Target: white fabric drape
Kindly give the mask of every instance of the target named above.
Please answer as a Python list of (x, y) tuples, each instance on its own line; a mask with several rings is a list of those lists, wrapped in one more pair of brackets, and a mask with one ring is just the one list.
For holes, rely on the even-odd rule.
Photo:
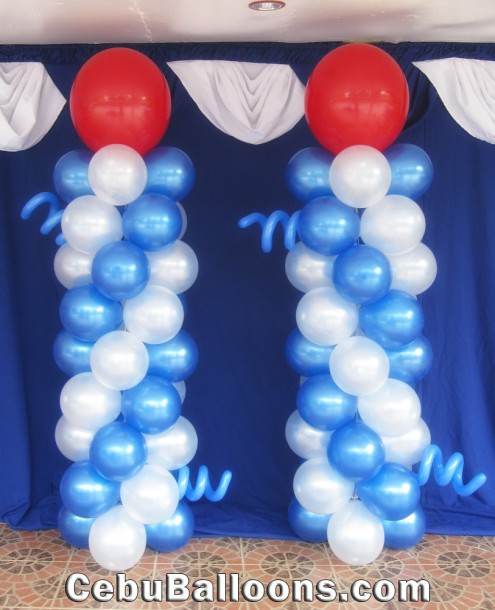
[(435, 87), (447, 110), (458, 124), (471, 135), (476, 138), (491, 143), (495, 143), (495, 61), (458, 58), (413, 62), (428, 78)]
[(198, 61), (176, 61), (168, 64), (176, 74), (203, 114), (219, 129), (233, 137), (251, 144), (260, 144), (276, 138), (289, 131), (304, 116), (304, 96), (305, 88), (289, 65), (223, 61), (196, 60)]
[(53, 82), (42, 64), (37, 62), (7, 62), (0, 64), (0, 150), (14, 152), (27, 149), (38, 143), (50, 129), (61, 111), (66, 101)]

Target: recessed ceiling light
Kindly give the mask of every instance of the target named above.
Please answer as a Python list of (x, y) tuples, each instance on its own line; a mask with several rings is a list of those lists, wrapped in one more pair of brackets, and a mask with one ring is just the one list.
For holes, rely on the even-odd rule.
[(258, 11), (273, 11), (281, 9), (285, 7), (285, 2), (280, 1), (276, 0), (277, 1), (255, 1), (250, 3), (248, 8)]

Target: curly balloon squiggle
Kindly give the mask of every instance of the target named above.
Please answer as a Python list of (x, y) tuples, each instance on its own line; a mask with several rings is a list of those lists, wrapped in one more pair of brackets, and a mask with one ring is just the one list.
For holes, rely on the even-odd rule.
[(263, 252), (267, 253), (272, 252), (274, 232), (278, 224), (281, 224), (284, 232), (284, 245), (287, 250), (291, 250), (295, 245), (297, 237), (297, 227), (300, 211), (297, 211), (291, 215), (281, 210), (276, 210), (267, 217), (263, 214), (259, 212), (252, 213), (242, 218), (238, 221), (239, 228), (246, 228), (256, 223), (259, 224), (262, 230), (261, 245)]
[(178, 482), (180, 498), (186, 497), (190, 502), (196, 502), (204, 496), (211, 502), (218, 502), (224, 498), (230, 484), (232, 477), (232, 472), (228, 470), (224, 471), (222, 475), (219, 483), (216, 489), (213, 489), (210, 482), (208, 469), (204, 464), (199, 467), (195, 486), (193, 487), (190, 480), (190, 471), (189, 467), (185, 466), (178, 471)]
[[(44, 204), (49, 204), (49, 209), (47, 219), (41, 224), (40, 231), (43, 235), (47, 235), (52, 229), (61, 223), (63, 212), (61, 207), (59, 198), (54, 193), (48, 192), (42, 192), (29, 199), (27, 203), (23, 207), (21, 213), (21, 218), (26, 221), (30, 218), (34, 211)], [(66, 242), (64, 236), (60, 233), (56, 238), (56, 244), (60, 246)]]

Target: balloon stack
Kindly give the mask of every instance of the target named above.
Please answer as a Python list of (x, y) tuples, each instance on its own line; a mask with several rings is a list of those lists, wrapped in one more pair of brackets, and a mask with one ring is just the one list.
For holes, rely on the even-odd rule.
[(62, 236), (54, 262), (55, 275), (67, 290), (60, 303), (61, 330), (54, 343), (54, 358), (60, 369), (70, 377), (61, 391), (61, 415), (54, 434), (60, 452), (74, 463), (63, 474), (60, 491), (63, 506), (58, 517), (61, 535), (75, 546), (88, 547), (93, 557), (104, 568), (123, 571), (139, 561), (147, 545), (153, 549), (169, 551), (182, 547), (192, 535), (194, 524), (193, 514), (182, 498), (197, 500), (204, 493), (216, 502), (226, 493), (231, 474), (227, 470), (216, 493), (211, 488), (206, 467), (201, 467), (195, 494), (188, 493), (189, 471), (181, 471), (194, 457), (199, 442), (193, 424), (181, 414), (186, 381), (196, 368), (198, 353), (194, 339), (183, 329), (185, 293), (197, 278), (198, 262), (194, 251), (182, 240), (186, 227), (186, 214), (179, 201), (191, 191), (196, 174), (190, 158), (177, 147), (156, 147), (168, 125), (171, 101), (167, 82), (158, 67), (144, 55), (131, 49), (113, 48), (97, 54), (82, 67), (74, 82), (70, 99), (71, 116), (77, 133), (90, 150), (75, 150), (64, 155), (55, 166), (53, 180), (58, 197), (68, 204), (62, 212), (56, 195), (44, 192), (27, 203), (22, 214), (26, 218), (44, 201), (50, 205), (50, 214), (41, 231), (48, 232), (61, 220)]

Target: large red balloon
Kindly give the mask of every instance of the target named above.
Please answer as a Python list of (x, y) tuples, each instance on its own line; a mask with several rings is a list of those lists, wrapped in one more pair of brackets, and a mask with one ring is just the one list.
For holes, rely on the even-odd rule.
[(162, 72), (150, 59), (140, 52), (126, 48), (113, 48), (98, 53), (85, 63), (77, 75), (72, 87), (70, 98), (70, 112), (74, 126), (81, 139), (91, 150), (95, 151), (106, 145), (115, 143), (128, 145), (143, 155), (157, 145), (165, 133), (170, 119), (171, 99), (168, 85)]
[(386, 148), (396, 139), (403, 127), (407, 116), (409, 105), (409, 93), (406, 79), (399, 66), (392, 57), (382, 50), (372, 45), (361, 43), (352, 43), (337, 48), (329, 53), (317, 64), (310, 77), (306, 89), (305, 106), (306, 118), (311, 131), (322, 146), (335, 154), (352, 145), (363, 144), (382, 150)]

